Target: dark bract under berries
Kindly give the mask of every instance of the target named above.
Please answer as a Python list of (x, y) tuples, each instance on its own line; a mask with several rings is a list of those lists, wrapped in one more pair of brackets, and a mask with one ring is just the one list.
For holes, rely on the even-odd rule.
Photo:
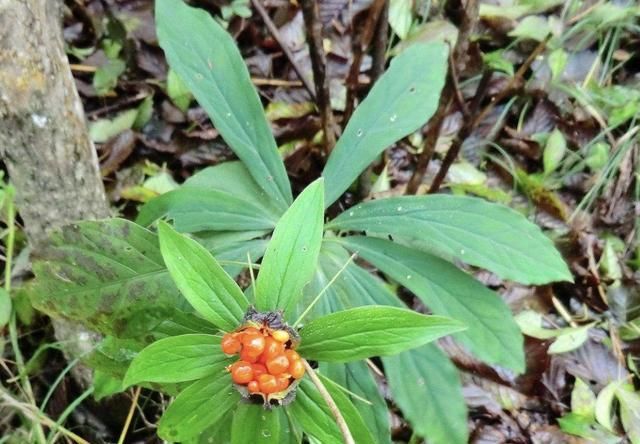
[(295, 349), (299, 342), (299, 337), (296, 331), (285, 323), (280, 312), (271, 312), (261, 313), (250, 307), (243, 320), (243, 324), (235, 331), (225, 334), (221, 342), (222, 351), (229, 355), (239, 355), (239, 360), (227, 368), (237, 389), (246, 399), (264, 404), (266, 408), (275, 405), (286, 405), (295, 399), (295, 388), (306, 371), (301, 359)]

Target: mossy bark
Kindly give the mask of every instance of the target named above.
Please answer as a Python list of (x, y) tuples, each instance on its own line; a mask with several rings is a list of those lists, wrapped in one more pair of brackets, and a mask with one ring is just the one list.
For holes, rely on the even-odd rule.
[[(76, 220), (109, 217), (109, 209), (100, 174), (96, 151), (88, 135), (83, 108), (77, 92), (64, 49), (61, 22), (62, 0), (0, 0), (0, 153), (9, 171), (10, 180), (15, 187), (17, 204), (33, 252), (37, 253), (39, 247), (46, 241), (48, 230)], [(82, 353), (94, 336), (77, 325), (62, 321), (55, 321), (56, 337), (72, 345), (68, 352), (72, 354)]]

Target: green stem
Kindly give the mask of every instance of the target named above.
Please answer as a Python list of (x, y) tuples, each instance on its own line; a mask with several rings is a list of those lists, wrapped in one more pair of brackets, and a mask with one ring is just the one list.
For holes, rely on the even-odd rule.
[[(6, 189), (6, 204), (8, 235), (7, 233), (6, 250), (5, 275), (4, 289), (9, 296), (11, 288), (11, 281), (12, 259), (14, 250), (15, 238), (15, 211), (13, 199), (14, 195), (14, 189), (9, 185)], [(25, 370), (24, 359), (19, 347), (18, 340), (16, 314), (15, 309), (12, 309), (9, 325), (10, 340), (14, 353), (22, 387), (27, 396), (29, 402), (36, 408), (37, 408), (33, 392), (27, 372)], [(37, 441), (43, 444), (46, 442), (44, 431), (39, 421), (33, 418), (32, 423), (35, 429)]]

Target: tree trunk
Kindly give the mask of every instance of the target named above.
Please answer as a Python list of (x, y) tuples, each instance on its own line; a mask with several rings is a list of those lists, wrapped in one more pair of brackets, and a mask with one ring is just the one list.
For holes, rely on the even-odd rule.
[[(61, 0), (0, 0), (0, 152), (8, 168), (10, 180), (15, 187), (17, 204), (32, 249), (36, 251), (45, 240), (49, 230), (76, 220), (109, 217), (109, 209), (99, 171), (97, 156), (86, 127), (82, 104), (78, 96), (65, 52), (61, 29)], [(54, 325), (58, 340), (69, 341), (73, 346), (68, 351), (73, 355), (85, 348), (92, 335), (66, 322), (56, 321)]]

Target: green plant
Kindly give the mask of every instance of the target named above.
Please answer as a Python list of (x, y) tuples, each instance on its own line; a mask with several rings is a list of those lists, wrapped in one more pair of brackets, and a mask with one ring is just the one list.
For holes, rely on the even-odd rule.
[[(56, 232), (34, 268), (37, 279), (32, 293), (34, 305), (51, 314), (81, 321), (107, 336), (88, 360), (97, 370), (96, 394), (104, 397), (138, 381), (178, 397), (168, 412), (208, 406), (211, 413), (192, 419), (200, 426), (212, 425), (202, 436), (231, 436), (242, 442), (245, 421), (267, 422), (299, 442), (301, 430), (322, 442), (335, 442), (337, 429), (323, 400), (305, 378), (299, 386), (296, 401), (286, 408), (264, 412), (242, 403), (231, 413), (240, 395), (231, 389), (231, 377), (222, 370), (231, 362), (212, 342), (221, 330), (229, 332), (241, 326), (250, 300), (262, 313), (282, 309), (286, 321), (304, 318), (308, 325), (301, 330), (300, 355), (320, 361), (319, 374), (357, 441), (391, 443), (386, 406), (368, 365), (360, 361), (343, 364), (334, 362), (380, 355), (393, 398), (416, 433), (435, 443), (466, 443), (466, 411), (457, 370), (439, 348), (422, 340), (392, 347), (400, 355), (387, 356), (392, 350), (372, 347), (365, 353), (336, 352), (329, 344), (317, 345), (305, 335), (305, 329), (332, 319), (336, 322), (318, 337), (329, 335), (331, 329), (347, 335), (365, 327), (357, 313), (388, 313), (399, 327), (404, 318), (435, 319), (411, 313), (383, 280), (352, 259), (356, 255), (377, 268), (389, 281), (410, 289), (436, 316), (447, 316), (467, 326), (452, 337), (476, 358), (518, 373), (524, 370), (523, 338), (504, 301), (453, 263), (485, 268), (503, 278), (531, 285), (572, 278), (564, 262), (548, 238), (522, 215), (506, 207), (472, 197), (440, 195), (396, 197), (360, 203), (324, 224), (324, 209), (333, 204), (384, 149), (420, 128), (436, 110), (447, 67), (447, 45), (414, 43), (397, 56), (354, 113), (321, 173), (325, 180), (314, 182), (293, 202), (290, 183), (258, 98), (235, 42), (206, 12), (186, 6), (181, 0), (157, 0), (156, 11), (159, 41), (173, 70), (208, 113), (219, 132), (240, 160), (208, 168), (194, 175), (180, 187), (145, 203), (135, 223), (120, 219), (79, 223)], [(253, 270), (261, 257), (257, 281), (243, 294), (232, 279), (247, 268)], [(160, 423), (166, 439), (182, 437), (170, 418)], [(159, 222), (159, 237), (146, 228), (162, 218), (172, 220), (176, 231)], [(180, 354), (175, 341), (186, 341)], [(185, 388), (185, 380), (198, 381)]]

